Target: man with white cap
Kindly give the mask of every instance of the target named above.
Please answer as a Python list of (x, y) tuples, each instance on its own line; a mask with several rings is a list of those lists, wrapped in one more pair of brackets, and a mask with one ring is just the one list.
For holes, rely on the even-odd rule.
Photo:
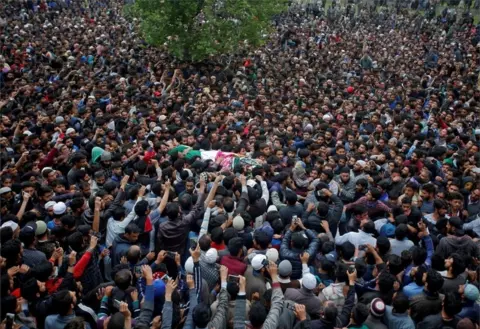
[(0, 229), (4, 230), (3, 229), (8, 227), (12, 229), (13, 234), (12, 238), (14, 239), (18, 238), (20, 231), (20, 226), (15, 222), (11, 220), (9, 220), (7, 221), (1, 225)]
[(54, 201), (50, 201), (46, 203), (44, 208), (47, 213), (47, 215), (45, 218), (45, 220), (49, 226), (49, 227), (47, 228), (52, 229), (54, 225), (53, 221), (54, 217), (53, 207), (55, 206), (56, 202)]
[(303, 275), (302, 280), (302, 287), (297, 289), (295, 288), (290, 288), (286, 289), (285, 294), (285, 299), (294, 301), (296, 303), (305, 305), (308, 314), (316, 318), (320, 317), (320, 312), (322, 305), (320, 299), (316, 296), (314, 292), (318, 285), (317, 280), (313, 274), (308, 273)]
[(218, 253), (216, 249), (212, 248), (201, 254), (200, 259), (200, 265), (202, 276), (208, 284), (209, 290), (213, 290), (218, 282), (219, 276), (218, 268), (216, 262), (218, 257)]
[(247, 268), (244, 275), (246, 279), (246, 295), (248, 300), (251, 300), (252, 295), (257, 292), (261, 297), (267, 289), (266, 286), (266, 280), (264, 275), (268, 261), (266, 255), (258, 254), (252, 259), (251, 264)]
[(363, 178), (365, 179), (369, 178), (365, 175), (364, 170), (367, 164), (365, 161), (361, 160), (357, 160), (353, 166), (351, 173), (352, 178), (353, 178), (356, 180)]
[(59, 203), (55, 203), (52, 207), (53, 217), (52, 221), (48, 222), (48, 228), (51, 229), (56, 226), (62, 226), (60, 218), (65, 214), (67, 209), (66, 205), (62, 202), (57, 202)]

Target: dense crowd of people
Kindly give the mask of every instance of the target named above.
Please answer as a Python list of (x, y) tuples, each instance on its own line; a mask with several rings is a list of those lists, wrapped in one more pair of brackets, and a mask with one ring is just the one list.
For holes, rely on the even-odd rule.
[[(200, 63), (184, 63), (171, 58), (164, 49), (150, 47), (142, 40), (137, 20), (126, 20), (120, 0), (13, 0), (0, 2), (0, 116), (1, 328), (76, 329), (264, 328), (299, 329), (335, 328), (382, 329), (478, 328), (480, 320), (479, 265), (480, 255), (480, 80), (480, 29), (469, 15), (458, 15), (450, 10), (414, 11), (403, 5), (377, 9), (378, 0), (367, 7), (349, 3), (325, 8), (297, 5), (272, 20), (273, 30), (263, 48), (238, 50), (237, 54), (219, 56)], [(420, 1), (419, 7), (430, 8), (430, 2)]]

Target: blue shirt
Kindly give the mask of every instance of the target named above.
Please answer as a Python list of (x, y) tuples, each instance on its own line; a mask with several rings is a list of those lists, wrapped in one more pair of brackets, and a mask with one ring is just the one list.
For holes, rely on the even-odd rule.
[(422, 213), (429, 214), (433, 213), (434, 211), (433, 199), (432, 201), (423, 200), (423, 201), (422, 205), (420, 209)]
[(422, 293), (424, 287), (422, 286), (417, 285), (415, 282), (412, 282), (403, 288), (403, 292), (408, 298), (412, 298), (412, 297)]
[[(75, 313), (70, 314), (72, 315), (62, 316), (58, 315), (60, 314), (46, 316), (47, 317), (45, 321), (45, 329), (64, 329), (65, 326), (74, 318), (75, 318)], [(85, 322), (85, 328), (87, 329), (91, 329), (89, 323)]]

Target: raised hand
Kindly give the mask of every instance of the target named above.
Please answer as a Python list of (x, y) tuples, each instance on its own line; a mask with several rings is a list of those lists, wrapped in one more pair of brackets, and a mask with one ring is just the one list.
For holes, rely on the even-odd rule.
[(186, 282), (189, 289), (194, 289), (195, 287), (195, 285), (193, 276), (194, 275), (188, 274), (186, 278)]
[(139, 294), (137, 289), (133, 289), (135, 290), (131, 291), (130, 295), (132, 299), (132, 301), (137, 301), (138, 299)]
[(303, 321), (307, 319), (306, 316), (306, 310), (305, 305), (301, 304), (295, 304), (295, 312), (294, 310), (295, 315), (299, 321)]

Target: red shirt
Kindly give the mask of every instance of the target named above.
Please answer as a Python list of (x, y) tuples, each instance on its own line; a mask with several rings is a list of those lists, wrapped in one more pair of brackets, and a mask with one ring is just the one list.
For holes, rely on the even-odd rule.
[(243, 260), (237, 257), (229, 255), (225, 256), (223, 256), (220, 261), (220, 265), (225, 265), (228, 269), (228, 273), (231, 275), (244, 275), (244, 274), (246, 270), (247, 266), (243, 261)]
[(211, 244), (211, 248), (213, 248), (217, 250), (218, 251), (224, 250), (226, 247), (224, 243), (222, 241), (222, 244), (216, 244), (216, 243), (212, 241)]

